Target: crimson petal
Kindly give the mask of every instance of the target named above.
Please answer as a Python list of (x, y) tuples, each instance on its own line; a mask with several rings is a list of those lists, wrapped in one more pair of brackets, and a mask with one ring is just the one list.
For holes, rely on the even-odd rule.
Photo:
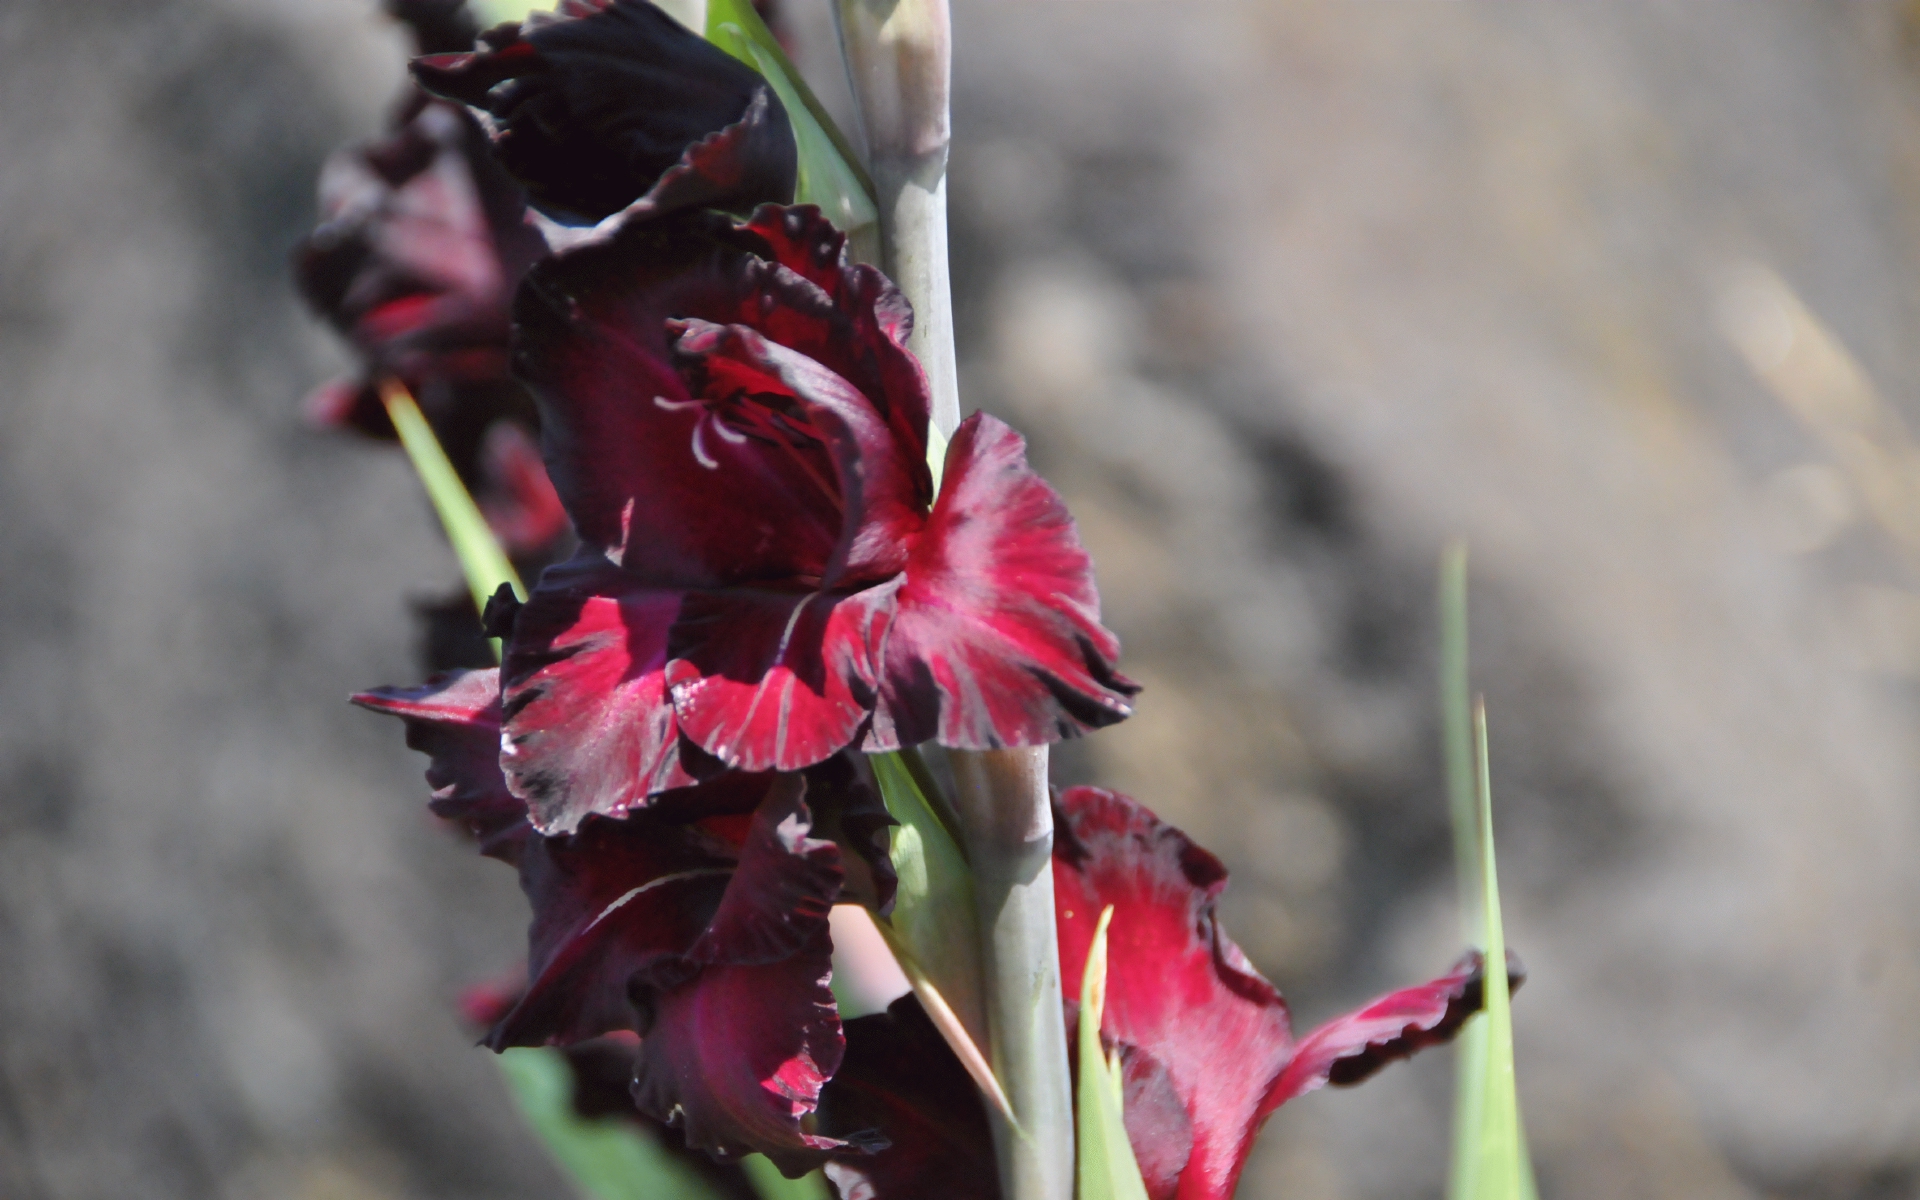
[[(1342, 1086), (1358, 1083), (1395, 1059), (1404, 1058), (1427, 1046), (1445, 1042), (1483, 1005), (1485, 976), (1482, 955), (1470, 951), (1446, 975), (1419, 986), (1390, 993), (1355, 1011), (1328, 1022), (1301, 1039), (1292, 1061), (1274, 1086), (1264, 1106), (1266, 1111), (1327, 1083)], [(1523, 977), (1510, 955), (1510, 986), (1515, 988)]]
[(689, 593), (673, 628), (667, 676), (680, 729), (702, 749), (730, 767), (746, 770), (795, 770), (823, 760), (856, 740), (872, 706), (874, 649), (884, 629), (890, 586), (843, 597), (826, 593), (790, 594), (745, 591)]
[(596, 817), (571, 836), (530, 839), (521, 862), (522, 882), (535, 916), (529, 934), (529, 985), (520, 1001), (486, 1039), (491, 1048), (572, 1042), (640, 1024), (631, 993), (636, 978), (664, 968), (685, 979), (681, 956), (699, 937), (726, 891), (735, 863), (729, 847), (691, 826), (670, 825), (643, 811), (618, 822)]
[(931, 475), (926, 463), (930, 392), (923, 370), (906, 347), (913, 325), (912, 309), (896, 286), (872, 266), (846, 262), (846, 237), (812, 205), (783, 208), (766, 205), (735, 233), (735, 241), (783, 267), (815, 290), (825, 303), (809, 304), (792, 300), (777, 306), (761, 306), (734, 319), (753, 326), (769, 339), (817, 361), (859, 389), (892, 428), (904, 468), (911, 472), (921, 508), (932, 501)]
[(961, 424), (948, 450), (942, 488), (924, 531), (911, 552), (884, 655), (880, 704), (868, 750), (891, 749), (931, 739), (951, 747), (983, 749), (1041, 744), (1113, 723), (1131, 714), (1129, 700), (1139, 687), (1117, 672), (1118, 640), (1101, 625), (1091, 561), (1059, 496), (1027, 465), (1023, 438), (997, 419), (978, 412)]
[[(559, 11), (486, 32), (481, 51), (417, 59), (413, 74), (431, 91), (488, 110), (496, 119), (495, 152), (540, 205), (561, 215), (595, 221), (629, 207), (678, 165), (708, 183), (687, 194), (693, 203), (745, 211), (758, 202), (790, 200), (798, 167), (790, 121), (759, 75), (643, 0), (587, 4), (573, 0)], [(746, 136), (732, 138), (723, 155), (684, 156), (692, 145), (736, 123), (750, 126)]]
[[(1277, 990), (1256, 973), (1218, 924), (1215, 911), (1227, 874), (1219, 860), (1130, 798), (1100, 789), (1077, 786), (1062, 795), (1056, 819), (1055, 884), (1063, 980), (1077, 987), (1100, 913), (1108, 904), (1116, 907), (1109, 932), (1109, 971), (1102, 1034), (1147, 1053), (1163, 1067), (1191, 1122), (1192, 1151), (1180, 1174), (1180, 1200), (1230, 1196), (1259, 1120), (1261, 1103), (1293, 1055), (1287, 1009)], [(1141, 1158), (1159, 1160), (1165, 1147), (1154, 1144)]]
[(834, 844), (810, 837), (812, 821), (799, 777), (782, 776), (756, 811), (735, 872), (707, 928), (678, 964), (663, 960), (631, 977), (627, 990), (646, 1018), (633, 1092), (641, 1109), (684, 1129), (689, 1144), (724, 1159), (759, 1150), (800, 1170), (817, 1153), (849, 1144), (802, 1127), (819, 1103), (821, 1089), (838, 1069), (845, 1045), (831, 988), (829, 911), (842, 879)]
[[(1055, 884), (1063, 982), (1080, 979), (1099, 914), (1110, 904), (1115, 910), (1109, 933), (1109, 968), (1102, 1034), (1131, 1055), (1127, 1063), (1129, 1135), (1155, 1200), (1228, 1200), (1261, 1123), (1280, 1103), (1328, 1082), (1356, 1082), (1388, 1061), (1449, 1038), (1480, 1003), (1479, 958), (1470, 955), (1446, 977), (1390, 995), (1295, 1042), (1285, 1002), (1219, 927), (1215, 910), (1227, 878), (1220, 861), (1127, 796), (1081, 786), (1061, 795), (1056, 815)], [(1185, 1128), (1166, 1111), (1174, 1099), (1186, 1115)], [(1191, 1147), (1181, 1163), (1180, 1146), (1189, 1138)]]
[(898, 573), (905, 564), (907, 549), (925, 519), (924, 502), (906, 449), (895, 445), (893, 431), (864, 393), (820, 363), (743, 325), (718, 325), (694, 319), (668, 324), (678, 335), (674, 352), (698, 397), (719, 415), (771, 438), (819, 439), (835, 479), (842, 524), (839, 540), (823, 571), (822, 585), (827, 588), (878, 581)]
[[(486, 422), (503, 415), (531, 415), (527, 396), (506, 378), (509, 296), (518, 279), (541, 250), (540, 238), (523, 223), (524, 198), (487, 153), (484, 136), (463, 109), (415, 93), (401, 109), (390, 132), (377, 139), (341, 150), (329, 159), (320, 178), (320, 223), (294, 252), (295, 277), (308, 304), (351, 340), (364, 361), (365, 380), (356, 391), (340, 385), (308, 402), (316, 420), (353, 423), (379, 436), (392, 436), (370, 382), (383, 375), (399, 376), (416, 394), (444, 440), (473, 441)], [(449, 438), (445, 423), (455, 412), (473, 428)]]
[(430, 755), (426, 778), (433, 791), (429, 807), (436, 815), (462, 825), (475, 838), (483, 854), (517, 865), (531, 833), (524, 804), (510, 792), (500, 769), (500, 700), (499, 671), (490, 669), (453, 672), (435, 677), (422, 687), (407, 689), (383, 688), (356, 695), (351, 701), (370, 710), (400, 717), (405, 722), (407, 746)]
[(503, 668), (505, 707), (503, 768), (514, 792), (528, 802), (535, 826), (549, 835), (574, 831), (590, 815), (619, 815), (644, 806), (651, 794), (696, 782), (681, 760), (678, 728), (665, 693), (666, 635), (682, 603), (680, 593), (644, 586), (585, 549), (579, 557), (549, 569), (516, 617)]
[(671, 361), (665, 324), (671, 317), (730, 321), (758, 306), (769, 264), (719, 240), (727, 225), (718, 221), (624, 225), (611, 238), (571, 250), (535, 268), (516, 302), (516, 368), (540, 399), (544, 457), (556, 487), (583, 541), (642, 580), (664, 586), (725, 586), (761, 580), (820, 576), (841, 535), (840, 503), (792, 451), (744, 436), (718, 422), (707, 406), (692, 398)]

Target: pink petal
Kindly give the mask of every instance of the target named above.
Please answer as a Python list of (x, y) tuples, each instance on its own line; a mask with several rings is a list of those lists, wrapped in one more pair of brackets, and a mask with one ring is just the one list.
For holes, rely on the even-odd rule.
[(513, 791), (528, 802), (535, 826), (547, 833), (570, 833), (589, 815), (618, 815), (645, 805), (650, 794), (695, 783), (681, 759), (678, 728), (665, 692), (666, 636), (682, 600), (677, 592), (646, 587), (588, 551), (547, 571), (517, 618), (505, 660), (505, 752), (501, 762)]
[(689, 593), (673, 630), (673, 658), (667, 670), (675, 712), (684, 735), (729, 767), (745, 770), (795, 770), (826, 759), (855, 740), (872, 704), (872, 649), (884, 627), (884, 604), (891, 590), (873, 589), (851, 596), (738, 591)]
[(370, 710), (400, 717), (406, 724), (408, 747), (430, 755), (426, 777), (433, 792), (429, 807), (438, 816), (461, 825), (477, 840), (482, 854), (516, 864), (531, 833), (525, 804), (510, 792), (500, 769), (500, 696), (498, 670), (449, 672), (413, 689), (383, 688), (353, 696), (353, 702)]
[[(1191, 1153), (1179, 1175), (1181, 1200), (1230, 1196), (1258, 1123), (1263, 1099), (1292, 1056), (1287, 1006), (1218, 926), (1215, 910), (1227, 873), (1216, 858), (1128, 797), (1099, 789), (1077, 786), (1062, 795), (1056, 824), (1055, 883), (1063, 984), (1077, 992), (1096, 922), (1107, 904), (1116, 907), (1109, 932), (1109, 972), (1102, 1035), (1144, 1052), (1161, 1066), (1190, 1119)], [(1157, 1140), (1135, 1152), (1164, 1178), (1167, 1143)]]
[(1293, 1060), (1275, 1083), (1263, 1107), (1264, 1112), (1329, 1082), (1339, 1085), (1356, 1084), (1393, 1060), (1409, 1057), (1417, 1050), (1449, 1040), (1464, 1022), (1483, 1007), (1484, 963), (1478, 951), (1464, 956), (1448, 974), (1424, 984), (1387, 994), (1356, 1011), (1321, 1025), (1298, 1043)]
[(978, 412), (960, 425), (948, 450), (944, 482), (928, 524), (911, 552), (885, 649), (880, 704), (868, 749), (889, 749), (934, 738), (948, 746), (976, 749), (1042, 744), (1119, 721), (1129, 715), (1137, 686), (1117, 672), (1118, 640), (1101, 625), (1091, 563), (1059, 496), (1027, 466), (1022, 438), (1002, 422)]

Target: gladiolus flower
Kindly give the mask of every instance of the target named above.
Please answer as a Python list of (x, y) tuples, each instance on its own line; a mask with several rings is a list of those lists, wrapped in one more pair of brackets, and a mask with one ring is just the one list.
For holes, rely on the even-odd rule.
[(760, 202), (790, 202), (799, 166), (791, 124), (780, 102), (758, 74), (688, 30), (647, 0), (563, 0), (556, 13), (537, 13), (520, 25), (504, 25), (482, 34), (483, 48), (470, 53), (432, 56), (415, 61), (414, 75), (429, 91), (487, 110), (495, 119), (495, 150), (506, 169), (523, 182), (541, 210), (564, 221), (597, 221), (631, 207), (633, 217), (709, 208), (747, 212)]
[(1056, 811), (1055, 886), (1063, 981), (1072, 1003), (1101, 911), (1113, 905), (1102, 1038), (1121, 1050), (1125, 1083), (1125, 1120), (1152, 1200), (1224, 1200), (1231, 1196), (1257, 1131), (1276, 1107), (1322, 1085), (1357, 1083), (1390, 1061), (1450, 1038), (1483, 1003), (1480, 956), (1470, 954), (1445, 975), (1423, 985), (1388, 994), (1295, 1040), (1286, 1003), (1221, 929), (1214, 911), (1228, 875), (1219, 860), (1127, 796), (1080, 786), (1062, 794)]
[(873, 268), (845, 263), (842, 236), (812, 208), (764, 207), (749, 224), (636, 223), (539, 265), (517, 301), (517, 369), (540, 397), (545, 461), (584, 545), (577, 558), (549, 570), (518, 617), (505, 655), (505, 772), (544, 832), (568, 832), (589, 814), (623, 814), (716, 768), (796, 771), (849, 747), (880, 751), (931, 739), (966, 749), (1038, 744), (1123, 719), (1136, 686), (1115, 670), (1118, 642), (1100, 623), (1090, 561), (1058, 496), (1026, 465), (1022, 439), (994, 418), (978, 413), (962, 424), (947, 451), (937, 500), (926, 461), (928, 397), (924, 375), (904, 347), (911, 319), (901, 295)]

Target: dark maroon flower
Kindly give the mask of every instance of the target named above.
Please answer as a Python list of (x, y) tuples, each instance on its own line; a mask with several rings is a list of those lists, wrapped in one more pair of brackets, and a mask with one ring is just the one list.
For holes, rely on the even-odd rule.
[(461, 108), (412, 91), (403, 101), (390, 133), (335, 153), (323, 169), (320, 184), (320, 224), (295, 250), (295, 274), (304, 299), (351, 342), (363, 363), (359, 377), (324, 386), (308, 400), (309, 415), (322, 424), (355, 426), (380, 436), (392, 435), (376, 390), (382, 378), (396, 378), (416, 396), (457, 464), (471, 460), (488, 425), (502, 417), (517, 417), (532, 427), (531, 403), (507, 372), (510, 295), (527, 267), (545, 248), (538, 234), (524, 223), (524, 200), (518, 187), (491, 161), (482, 132)]
[(723, 1158), (760, 1150), (799, 1168), (853, 1142), (812, 1132), (805, 1121), (840, 1061), (845, 1041), (831, 992), (828, 908), (841, 896), (844, 877), (839, 846), (814, 835), (817, 811), (832, 813), (840, 830), (865, 832), (853, 845), (883, 893), (861, 898), (882, 907), (890, 900), (891, 870), (876, 832), (885, 819), (872, 786), (846, 757), (802, 775), (726, 774), (617, 821), (596, 817), (568, 836), (546, 837), (535, 832), (499, 770), (500, 702), (497, 671), (469, 671), (441, 678), (423, 688), (363, 693), (355, 702), (404, 719), (410, 745), (429, 754), (433, 812), (468, 828), (485, 854), (516, 865), (534, 913), (526, 989), (487, 1034), (489, 1046), (571, 1044), (626, 1029), (640, 1034), (632, 1093), (640, 1110), (683, 1127), (688, 1144)]
[[(529, 576), (572, 549), (571, 529), (538, 455), (535, 402), (509, 371), (510, 292), (545, 244), (525, 220), (524, 196), (493, 159), (484, 134), (464, 109), (408, 88), (387, 135), (335, 153), (323, 172), (320, 191), (321, 224), (295, 251), (296, 277), (304, 298), (351, 342), (361, 363), (355, 375), (319, 387), (307, 400), (308, 417), (322, 426), (351, 428), (385, 440), (394, 437), (380, 389), (396, 382), (416, 399), (443, 448), (518, 569)], [(451, 598), (415, 605), (423, 627), (423, 654), (431, 670), (493, 662), (464, 591)], [(391, 6), (413, 25), (418, 40), (457, 36), (465, 8), (432, 0)]]
[(1059, 497), (1027, 466), (1020, 437), (983, 413), (964, 421), (948, 448), (937, 501), (926, 462), (928, 397), (924, 377), (904, 346), (912, 318), (898, 292), (874, 269), (845, 263), (842, 236), (812, 208), (766, 207), (748, 224), (632, 224), (538, 266), (517, 300), (517, 369), (540, 396), (545, 460), (584, 544), (578, 558), (549, 570), (520, 616), (506, 654), (506, 774), (544, 831), (566, 832), (590, 814), (621, 814), (718, 766), (752, 771), (799, 769), (851, 746), (877, 751), (933, 739), (965, 749), (1037, 744), (1123, 719), (1135, 686), (1116, 671), (1117, 639), (1100, 625), (1090, 562)]
[(1327, 1083), (1354, 1084), (1389, 1061), (1449, 1038), (1482, 1003), (1482, 974), (1476, 953), (1433, 982), (1390, 994), (1297, 1040), (1292, 1036), (1287, 1005), (1220, 928), (1214, 911), (1227, 874), (1217, 859), (1127, 796), (1080, 786), (1061, 795), (1056, 814), (1055, 881), (1063, 986), (1076, 995), (1095, 927), (1105, 906), (1116, 907), (1109, 934), (1109, 967), (1102, 1037), (1122, 1050), (1128, 1134), (1153, 1200), (1224, 1200), (1231, 1195), (1258, 1128), (1278, 1105)]
[(432, 56), (415, 62), (414, 74), (429, 91), (487, 110), (496, 120), (495, 149), (506, 168), (526, 185), (536, 204), (559, 219), (596, 221), (633, 206), (651, 216), (687, 209), (716, 208), (745, 213), (761, 201), (789, 202), (797, 175), (797, 154), (790, 122), (778, 99), (757, 73), (691, 32), (647, 0), (563, 0), (557, 13), (538, 13), (519, 26), (503, 25), (482, 35), (484, 48), (470, 53)]

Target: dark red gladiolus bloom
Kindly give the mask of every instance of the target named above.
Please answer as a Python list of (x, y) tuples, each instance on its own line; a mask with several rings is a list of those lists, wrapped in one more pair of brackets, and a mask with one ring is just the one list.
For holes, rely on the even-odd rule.
[(1109, 934), (1109, 972), (1101, 1036), (1123, 1052), (1126, 1125), (1153, 1200), (1225, 1200), (1230, 1197), (1258, 1129), (1277, 1106), (1321, 1085), (1356, 1083), (1393, 1059), (1448, 1039), (1482, 1003), (1482, 976), (1477, 953), (1437, 980), (1386, 996), (1295, 1040), (1285, 1002), (1222, 931), (1214, 913), (1227, 873), (1217, 859), (1129, 797), (1079, 786), (1061, 796), (1056, 812), (1055, 882), (1063, 983), (1072, 1009), (1098, 917), (1108, 904), (1116, 907)]
[(378, 436), (393, 436), (376, 391), (382, 377), (397, 378), (415, 395), (457, 464), (470, 462), (488, 425), (504, 417), (533, 421), (532, 404), (507, 372), (511, 290), (545, 245), (524, 220), (524, 195), (491, 159), (483, 133), (463, 109), (410, 90), (386, 135), (334, 153), (323, 170), (320, 183), (320, 224), (295, 250), (295, 275), (304, 299), (352, 343), (362, 362), (360, 377), (327, 385), (308, 399), (309, 416), (322, 424), (355, 426)]
[(844, 758), (803, 775), (725, 775), (620, 820), (593, 819), (568, 836), (546, 837), (532, 830), (524, 805), (508, 792), (499, 768), (500, 700), (497, 672), (473, 671), (444, 677), (422, 688), (364, 693), (355, 702), (404, 719), (410, 745), (429, 754), (433, 812), (468, 827), (484, 854), (516, 865), (533, 910), (527, 988), (486, 1037), (491, 1047), (574, 1043), (625, 1029), (641, 1034), (632, 1092), (639, 1109), (682, 1128), (688, 1144), (723, 1159), (759, 1150), (798, 1169), (830, 1150), (858, 1151), (857, 1141), (813, 1133), (806, 1121), (841, 1060), (845, 1041), (831, 991), (828, 909), (841, 896), (844, 875), (837, 843), (814, 836), (830, 811), (883, 891), (865, 900), (883, 907), (890, 899), (891, 869), (885, 858), (884, 810), (856, 764)]
[(1123, 719), (1136, 686), (1116, 672), (1117, 640), (1100, 625), (1090, 562), (1059, 497), (1027, 466), (1020, 437), (981, 413), (963, 422), (947, 451), (937, 500), (926, 461), (928, 400), (924, 375), (904, 347), (912, 317), (898, 292), (873, 268), (845, 263), (842, 236), (812, 208), (764, 207), (749, 224), (631, 224), (538, 266), (516, 302), (517, 369), (540, 397), (545, 460), (584, 544), (579, 557), (548, 571), (518, 619), (505, 657), (507, 776), (543, 831), (569, 831), (590, 814), (621, 814), (718, 766), (752, 771), (801, 769), (851, 746), (880, 751), (932, 739), (965, 749), (1038, 744)]
[(485, 47), (472, 53), (429, 56), (413, 64), (416, 78), (432, 92), (487, 110), (496, 120), (495, 149), (506, 168), (526, 185), (535, 203), (558, 219), (594, 222), (632, 207), (635, 216), (714, 207), (744, 213), (759, 203), (791, 201), (797, 175), (797, 155), (790, 121), (776, 96), (757, 73), (685, 28), (647, 0), (563, 0), (557, 13), (538, 13), (519, 26), (504, 25), (481, 35)]

